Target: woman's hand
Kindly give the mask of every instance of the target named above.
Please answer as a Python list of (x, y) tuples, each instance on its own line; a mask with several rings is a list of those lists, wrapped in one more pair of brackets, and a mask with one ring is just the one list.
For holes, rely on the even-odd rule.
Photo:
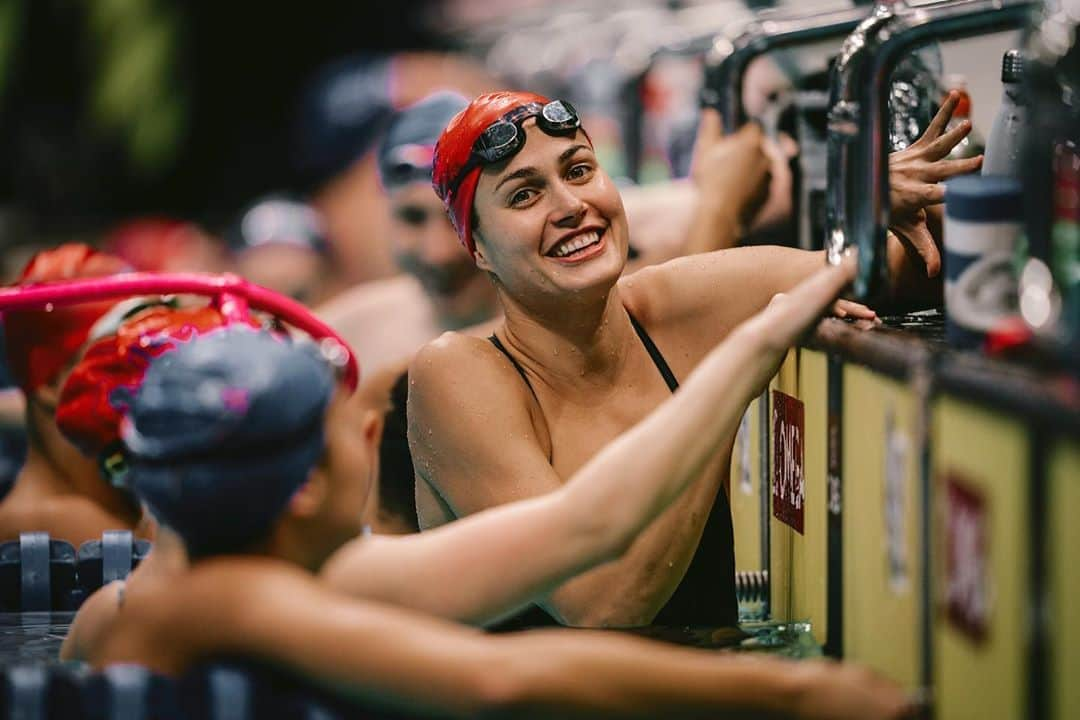
[(898, 720), (918, 717), (919, 708), (898, 685), (863, 667), (848, 663), (838, 663), (826, 660), (801, 661), (793, 673), (801, 689), (794, 716), (804, 720)]
[(702, 202), (718, 202), (731, 210), (735, 221), (742, 227), (746, 227), (753, 219), (769, 195), (771, 159), (765, 146), (765, 136), (757, 123), (748, 123), (735, 133), (728, 136), (723, 135), (721, 117), (715, 109), (705, 108), (702, 113), (691, 166), (691, 177), (702, 196)]
[(959, 100), (959, 94), (951, 92), (923, 135), (910, 147), (889, 155), (890, 229), (907, 246), (921, 256), (925, 263), (928, 278), (940, 273), (941, 261), (939, 249), (926, 223), (926, 207), (944, 202), (944, 188), (940, 183), (948, 178), (976, 171), (981, 167), (982, 156), (953, 160), (946, 159), (949, 153), (972, 130), (971, 122), (966, 120), (947, 132), (946, 127)]
[(869, 321), (875, 324), (880, 324), (880, 320), (875, 311), (867, 306), (857, 302), (845, 299), (839, 299), (833, 304), (832, 311), (833, 315), (838, 318)]

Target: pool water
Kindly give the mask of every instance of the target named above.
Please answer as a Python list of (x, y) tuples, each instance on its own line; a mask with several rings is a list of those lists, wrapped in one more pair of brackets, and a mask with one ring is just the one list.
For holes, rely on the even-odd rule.
[(15, 664), (30, 664), (57, 661), (61, 643), (69, 630), (75, 615), (73, 612), (28, 612), (26, 613), (0, 613), (0, 667), (5, 667)]

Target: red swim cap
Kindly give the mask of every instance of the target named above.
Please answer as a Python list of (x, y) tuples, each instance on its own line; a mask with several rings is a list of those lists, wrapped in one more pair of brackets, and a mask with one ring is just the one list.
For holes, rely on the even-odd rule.
[[(163, 306), (155, 306), (136, 315), (122, 324), (114, 335), (102, 338), (91, 345), (72, 371), (63, 387), (56, 413), (56, 422), (62, 433), (87, 456), (98, 457), (102, 451), (119, 442), (120, 423), (152, 359), (167, 352), (174, 347), (176, 341), (185, 342), (200, 334), (225, 326), (229, 322), (218, 309), (209, 306), (179, 309)], [(255, 319), (246, 321), (254, 327), (259, 326)]]
[[(92, 326), (116, 301), (109, 300), (76, 304), (51, 310), (25, 310), (5, 312), (3, 318), (8, 366), (17, 383), (27, 394), (53, 381), (72, 359), (86, 339)], [(82, 278), (102, 277), (129, 271), (130, 267), (121, 259), (95, 250), (84, 244), (71, 243), (37, 253), (26, 266), (16, 284), (22, 286), (45, 282)]]
[(199, 271), (215, 269), (202, 266), (198, 259), (199, 245), (203, 240), (197, 227), (191, 223), (164, 217), (147, 217), (128, 221), (111, 230), (103, 240), (102, 247), (107, 251), (123, 259), (138, 271), (151, 272)]
[(475, 244), (472, 234), (472, 206), (482, 167), (476, 167), (465, 176), (457, 188), (450, 188), (451, 184), (468, 161), (474, 144), (483, 131), (513, 109), (534, 102), (546, 104), (549, 99), (533, 93), (523, 92), (500, 91), (481, 95), (473, 100), (465, 109), (451, 120), (440, 137), (436, 146), (433, 166), (432, 183), (436, 193), (442, 201), (459, 238), (469, 253), (475, 257)]

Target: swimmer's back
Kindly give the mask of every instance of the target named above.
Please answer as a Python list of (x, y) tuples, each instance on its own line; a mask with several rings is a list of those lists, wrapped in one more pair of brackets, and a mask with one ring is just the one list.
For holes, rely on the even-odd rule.
[(74, 493), (62, 494), (48, 494), (31, 489), (24, 483), (17, 483), (0, 504), (0, 541), (16, 540), (22, 532), (48, 532), (51, 538), (66, 540), (76, 547), (89, 540), (99, 539), (105, 530), (131, 529), (130, 521), (109, 512), (91, 499)]
[[(251, 650), (244, 635), (249, 634), (253, 646), (258, 646), (259, 633), (252, 631), (261, 607), (267, 604), (272, 593), (281, 592), (301, 603), (306, 590), (315, 583), (309, 574), (278, 561), (253, 557), (206, 560), (178, 574), (132, 574), (127, 581), (113, 582), (93, 594), (85, 603), (72, 627), (70, 647), (65, 642), (65, 658), (79, 658), (98, 669), (114, 663), (138, 663), (165, 675), (179, 675), (201, 658), (221, 654), (246, 654)], [(280, 628), (282, 634), (289, 636), (288, 628)]]

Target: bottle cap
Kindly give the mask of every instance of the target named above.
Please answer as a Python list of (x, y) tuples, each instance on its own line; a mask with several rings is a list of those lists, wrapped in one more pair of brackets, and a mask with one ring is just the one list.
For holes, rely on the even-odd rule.
[(1001, 79), (1002, 83), (1017, 83), (1021, 81), (1023, 70), (1023, 57), (1022, 52), (1018, 49), (1010, 49), (1004, 53), (1002, 60)]
[(1023, 194), (1021, 182), (1013, 178), (1002, 176), (986, 176), (973, 174), (954, 177), (945, 183), (945, 213), (950, 218), (972, 222), (988, 223), (993, 222), (1017, 222), (1023, 219)]

